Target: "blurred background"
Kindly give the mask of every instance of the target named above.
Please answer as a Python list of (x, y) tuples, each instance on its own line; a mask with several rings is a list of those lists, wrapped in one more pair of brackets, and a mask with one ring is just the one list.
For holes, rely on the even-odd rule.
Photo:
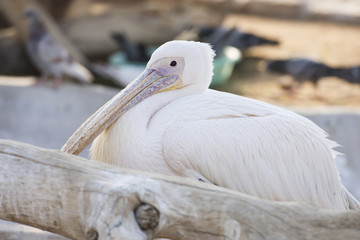
[[(180, 39), (203, 41), (211, 43), (216, 52), (214, 79), (211, 88), (229, 92), (261, 100), (294, 110), (308, 117), (329, 133), (330, 137), (342, 145), (338, 150), (346, 155), (336, 160), (344, 183), (355, 196), (360, 200), (360, 4), (359, 0), (182, 0), (0, 0), (0, 138), (17, 140), (43, 147), (59, 149), (82, 122), (141, 72), (154, 49), (166, 41)], [(81, 154), (87, 158), (87, 151)]]
[[(261, 100), (291, 109), (309, 118), (329, 133), (330, 137), (341, 145), (337, 150), (345, 154), (336, 159), (343, 183), (356, 198), (360, 199), (360, 20), (360, 0), (181, 0), (0, 0), (0, 138), (16, 140), (48, 148), (59, 149), (82, 122), (138, 75), (143, 69), (153, 50), (164, 42), (174, 39), (197, 40), (211, 43), (216, 52), (214, 79), (211, 88), (229, 92)], [(24, 226), (1, 222), (0, 229), (2, 239), (65, 239), (58, 236), (47, 234)], [(88, 158), (88, 152), (84, 151), (81, 155)]]

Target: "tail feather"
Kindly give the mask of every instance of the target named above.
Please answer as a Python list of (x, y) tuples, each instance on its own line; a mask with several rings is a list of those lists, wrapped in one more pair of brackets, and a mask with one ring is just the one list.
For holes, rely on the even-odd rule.
[(69, 65), (66, 70), (67, 75), (68, 75), (82, 82), (89, 83), (91, 83), (92, 82), (94, 78), (90, 71), (80, 64), (76, 63), (73, 63)]
[(356, 199), (355, 198), (349, 191), (348, 193), (348, 191), (343, 185), (344, 194), (345, 192), (345, 197), (348, 203), (349, 209), (354, 210), (360, 211), (360, 202)]

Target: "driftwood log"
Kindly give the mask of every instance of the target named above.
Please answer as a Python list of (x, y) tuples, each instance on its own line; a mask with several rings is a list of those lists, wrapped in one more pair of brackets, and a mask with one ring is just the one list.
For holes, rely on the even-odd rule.
[(17, 142), (0, 139), (0, 205), (0, 219), (22, 223), (59, 234), (74, 239), (151, 239), (155, 237), (164, 237), (174, 239), (324, 239), (360, 239), (360, 212), (350, 211), (333, 211), (315, 208), (301, 203), (281, 203), (266, 201), (215, 186), (175, 177), (164, 177), (120, 169), (100, 162), (88, 160), (54, 150), (48, 150)]

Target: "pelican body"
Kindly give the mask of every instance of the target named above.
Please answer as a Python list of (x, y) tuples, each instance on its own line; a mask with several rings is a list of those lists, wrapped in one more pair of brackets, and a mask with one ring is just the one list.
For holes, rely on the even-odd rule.
[(334, 161), (336, 153), (333, 149), (338, 144), (328, 139), (324, 131), (309, 120), (291, 111), (259, 101), (223, 92), (208, 89), (212, 76), (214, 54), (209, 44), (187, 41), (171, 41), (162, 45), (154, 52), (143, 73), (123, 90), (101, 108), (80, 127), (63, 147), (63, 151), (76, 154), (80, 152), (94, 140), (90, 150), (91, 158), (121, 167), (147, 171), (168, 175), (176, 175), (211, 183), (265, 199), (279, 201), (299, 201), (308, 203), (318, 207), (333, 209), (359, 209), (360, 205), (344, 187), (341, 182)]

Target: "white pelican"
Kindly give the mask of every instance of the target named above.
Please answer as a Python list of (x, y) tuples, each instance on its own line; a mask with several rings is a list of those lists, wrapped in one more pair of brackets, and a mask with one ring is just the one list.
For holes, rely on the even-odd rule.
[(214, 54), (209, 44), (186, 41), (172, 41), (164, 44), (155, 51), (142, 74), (89, 118), (74, 134), (64, 146), (62, 150), (69, 153), (78, 154), (95, 138), (90, 151), (93, 159), (123, 167), (171, 175), (183, 176), (211, 183), (265, 199), (281, 201), (302, 201), (320, 207), (332, 209), (359, 209), (360, 205), (341, 183), (334, 161), (336, 143), (329, 140), (325, 132), (309, 120), (293, 112), (259, 101), (223, 92), (208, 89), (212, 76)]

